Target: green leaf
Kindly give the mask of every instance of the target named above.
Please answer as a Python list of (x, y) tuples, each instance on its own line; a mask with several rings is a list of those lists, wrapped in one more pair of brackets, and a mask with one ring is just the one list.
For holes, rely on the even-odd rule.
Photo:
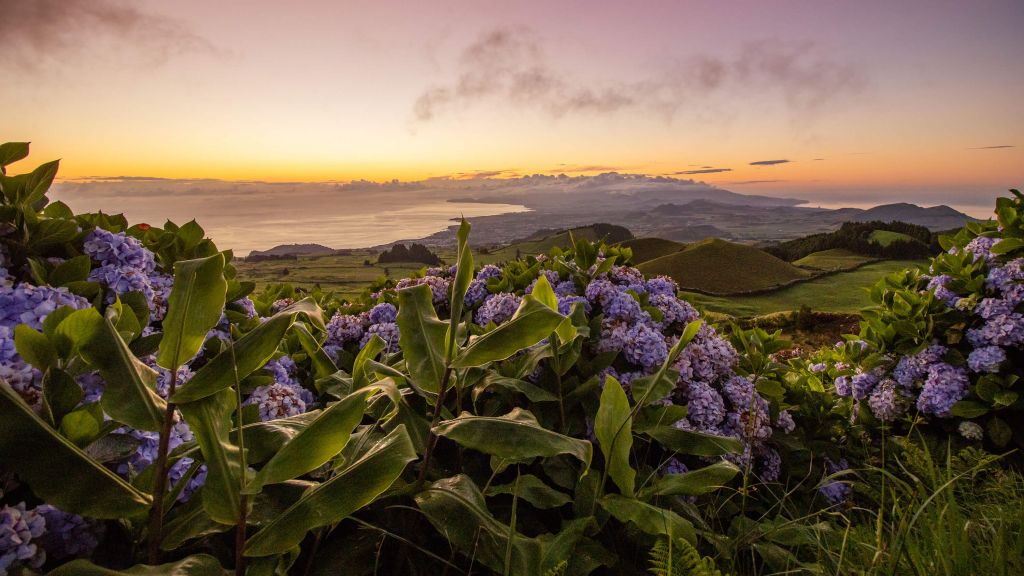
[(659, 478), (651, 485), (640, 490), (639, 498), (646, 500), (656, 496), (670, 496), (675, 495), (698, 496), (713, 491), (727, 483), (741, 471), (737, 466), (727, 461), (720, 461), (703, 468), (680, 474), (667, 474)]
[(225, 264), (224, 255), (220, 253), (208, 257), (177, 262), (174, 266), (175, 274), (174, 284), (168, 300), (168, 310), (163, 322), (163, 335), (157, 357), (157, 364), (173, 372), (195, 355), (203, 344), (208, 333), (218, 322), (224, 309), (227, 286), (223, 273)]
[(992, 246), (991, 251), (994, 254), (1006, 254), (1018, 249), (1024, 247), (1024, 239), (1012, 238), (1003, 238)]
[(702, 456), (716, 456), (728, 453), (738, 453), (742, 451), (742, 444), (740, 440), (734, 438), (714, 435), (662, 425), (657, 425), (637, 431), (648, 435), (656, 440), (668, 449), (683, 454)]
[(59, 168), (59, 160), (55, 160), (41, 165), (34, 170), (27, 176), (25, 186), (24, 195), (21, 200), (24, 205), (30, 206), (45, 196)]
[(30, 238), (31, 244), (38, 249), (42, 247), (69, 242), (77, 236), (78, 232), (78, 226), (74, 221), (68, 220), (62, 220), (48, 219), (39, 221), (32, 231)]
[(611, 376), (606, 376), (606, 378), (594, 424), (595, 433), (605, 459), (605, 465), (610, 476), (623, 494), (632, 497), (634, 493), (636, 471), (630, 466), (629, 459), (633, 442), (632, 431), (632, 418), (628, 399), (619, 382)]
[(969, 419), (977, 418), (989, 412), (989, 407), (979, 402), (968, 400), (962, 400), (954, 404), (950, 412), (954, 416)]
[(227, 572), (222, 568), (216, 558), (203, 554), (189, 556), (176, 562), (154, 566), (140, 564), (123, 570), (110, 569), (98, 566), (84, 559), (73, 560), (51, 571), (47, 576), (226, 576)]
[[(556, 508), (572, 502), (572, 497), (549, 486), (536, 476), (527, 474), (519, 478), (517, 491), (518, 497), (528, 502), (538, 509), (547, 509)], [(484, 494), (491, 496), (507, 494), (511, 495), (516, 488), (515, 483), (499, 485), (494, 485), (487, 488)]]
[(72, 282), (87, 281), (91, 268), (91, 260), (89, 256), (81, 255), (70, 259), (57, 266), (49, 276), (49, 281), (52, 286), (65, 286)]
[(234, 389), (225, 389), (200, 400), (179, 405), (180, 410), (192, 431), (203, 455), (207, 468), (207, 476), (202, 490), (204, 507), (208, 514), (216, 521), (229, 525), (236, 522), (240, 511), (240, 477), (239, 448), (230, 442), (231, 418), (237, 403)]
[(320, 311), (312, 299), (305, 299), (274, 315), (235, 342), (233, 351), (228, 347), (197, 371), (190, 380), (175, 392), (172, 401), (176, 403), (183, 403), (198, 400), (218, 392), (233, 385), (236, 377), (240, 380), (245, 378), (266, 364), (274, 355), (288, 330), (293, 324), (299, 314), (312, 314)]
[(490, 332), (474, 340), (453, 362), (453, 367), (462, 368), (481, 366), (490, 362), (507, 358), (519, 351), (538, 343), (557, 329), (565, 317), (538, 301), (530, 295), (526, 295), (512, 319)]
[[(30, 143), (28, 142), (7, 142), (0, 145), (0, 170), (28, 156)], [(5, 173), (1, 171), (0, 173)]]
[(632, 523), (645, 533), (657, 536), (663, 535), (672, 538), (683, 538), (692, 543), (696, 543), (696, 537), (693, 525), (687, 520), (670, 510), (647, 504), (631, 498), (616, 494), (608, 494), (599, 501), (602, 508), (622, 523)]
[(495, 373), (491, 373), (487, 375), (482, 383), (476, 387), (474, 393), (481, 392), (490, 386), (495, 386), (523, 394), (528, 399), (532, 402), (558, 401), (558, 396), (536, 385), (524, 380), (502, 376)]
[(455, 344), (459, 325), (462, 319), (462, 312), (464, 305), (464, 298), (473, 277), (473, 261), (472, 252), (468, 244), (470, 229), (469, 224), (463, 217), (457, 235), (458, 242), (457, 263), (457, 272), (452, 284), (452, 291), (450, 303), (450, 318), (448, 332), (446, 362), (455, 356)]
[(353, 362), (352, 381), (354, 389), (362, 388), (370, 384), (369, 375), (366, 369), (368, 361), (374, 358), (383, 350), (387, 347), (387, 343), (378, 335), (374, 334), (357, 354)]
[(26, 324), (20, 324), (15, 327), (14, 336), (15, 347), (19, 355), (27, 362), (37, 369), (44, 372), (49, 368), (56, 365), (58, 356), (56, 350), (47, 337), (43, 334), (34, 330)]
[(293, 324), (292, 331), (297, 337), (302, 348), (311, 359), (314, 369), (315, 378), (322, 378), (327, 377), (335, 373), (338, 369), (334, 362), (323, 349), (320, 344), (304, 325), (300, 323)]
[(308, 492), (297, 502), (265, 526), (247, 541), (245, 552), (246, 556), (266, 556), (283, 553), (300, 544), (309, 530), (338, 522), (372, 502), (394, 483), (408, 464), (417, 457), (404, 426), (398, 426), (355, 462), (337, 473), (334, 477)]
[(441, 422), (434, 429), (435, 434), (446, 437), (465, 447), (501, 458), (518, 460), (536, 457), (549, 457), (567, 453), (580, 460), (584, 465), (583, 475), (589, 469), (593, 448), (590, 442), (562, 435), (542, 427), (531, 413), (515, 407), (510, 413), (500, 417), (475, 416), (465, 413), (454, 419)]
[[(488, 510), (483, 496), (475, 484), (464, 474), (434, 482), (415, 497), (417, 504), (434, 527), (455, 547), (495, 571), (501, 573), (528, 576), (541, 574), (541, 559), (543, 552), (539, 539), (526, 537), (514, 531), (506, 524), (495, 519)], [(511, 548), (511, 560), (506, 562), (506, 553)]]
[(296, 478), (321, 466), (329, 461), (343, 450), (347, 444), (355, 427), (359, 424), (368, 405), (367, 401), (375, 390), (371, 388), (365, 388), (351, 394), (322, 411), (319, 416), (295, 437), (281, 448), (260, 470), (246, 487), (245, 494), (258, 494), (264, 485), (282, 482)]
[(398, 291), (399, 308), (397, 319), (400, 335), (399, 343), (404, 355), (409, 372), (414, 384), (426, 391), (435, 393), (439, 391), (446, 367), (445, 356), (445, 347), (448, 325), (438, 319), (432, 303), (432, 293), (429, 286), (422, 284)]
[(133, 487), (107, 468), (91, 459), (80, 449), (49, 426), (4, 382), (0, 382), (0, 451), (6, 464), (30, 485), (35, 495), (65, 511), (101, 519), (116, 519), (145, 514), (151, 502), (150, 497)]
[(49, 203), (43, 211), (43, 214), (49, 218), (69, 220), (74, 219), (74, 215), (70, 208), (64, 203), (59, 201)]
[[(161, 429), (166, 403), (155, 391), (157, 373), (134, 356), (109, 318), (100, 318), (95, 309), (90, 309), (96, 316), (80, 316), (73, 314), (58, 326), (58, 334), (67, 325), (78, 332), (92, 335), (78, 347), (84, 359), (101, 373), (106, 387), (100, 401), (105, 412), (115, 420), (141, 430), (157, 431)], [(83, 326), (92, 321), (94, 326)]]
[(537, 301), (556, 311), (558, 310), (558, 300), (545, 275), (539, 275), (531, 293)]
[(44, 405), (49, 414), (50, 420), (55, 423), (60, 423), (63, 417), (74, 409), (82, 401), (83, 391), (80, 385), (66, 372), (56, 367), (52, 367), (44, 373), (43, 382), (43, 395)]

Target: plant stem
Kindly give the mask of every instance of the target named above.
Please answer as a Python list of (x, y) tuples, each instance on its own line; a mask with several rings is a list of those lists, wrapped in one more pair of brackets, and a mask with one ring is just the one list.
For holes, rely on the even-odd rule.
[(448, 388), (451, 375), (451, 367), (446, 367), (439, 390), (436, 401), (432, 420), (426, 443), (422, 464), (417, 482), (417, 489), (421, 489), (426, 477), (432, 453), (436, 445), (437, 439), (434, 429), (439, 423), (443, 407), (444, 401)]
[(239, 480), (239, 514), (235, 534), (235, 570), (236, 576), (244, 576), (246, 569), (246, 559), (244, 553), (246, 538), (247, 516), (248, 497), (245, 493), (247, 465), (244, 439), (242, 411), (242, 397), (234, 352), (234, 343), (229, 344), (229, 353), (231, 354), (234, 379), (234, 386), (236, 394), (236, 412), (238, 420), (238, 442), (240, 467)]
[[(174, 403), (168, 402), (160, 433), (153, 492), (153, 503), (150, 511), (148, 543), (148, 563), (157, 564), (160, 559), (160, 548), (162, 537), (162, 526), (164, 510), (164, 496), (167, 489), (167, 457), (169, 449), (169, 440), (176, 408)], [(167, 397), (172, 397), (176, 390), (177, 370), (171, 370)]]

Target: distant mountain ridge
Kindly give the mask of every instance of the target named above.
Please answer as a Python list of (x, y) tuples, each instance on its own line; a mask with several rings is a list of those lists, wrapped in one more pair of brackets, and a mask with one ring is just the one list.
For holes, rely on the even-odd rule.
[(288, 244), (278, 245), (263, 251), (251, 251), (247, 258), (273, 257), (288, 256), (292, 255), (297, 256), (304, 256), (333, 254), (338, 251), (334, 249), (320, 244), (309, 243), (311, 244)]

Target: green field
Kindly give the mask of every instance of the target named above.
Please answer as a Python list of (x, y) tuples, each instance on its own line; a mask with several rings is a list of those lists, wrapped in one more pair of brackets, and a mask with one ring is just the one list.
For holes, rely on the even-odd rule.
[(739, 317), (748, 317), (799, 309), (802, 304), (809, 304), (814, 311), (853, 313), (870, 304), (866, 290), (887, 274), (910, 267), (921, 265), (920, 261), (884, 261), (867, 264), (855, 270), (832, 274), (804, 282), (767, 294), (755, 296), (709, 296), (685, 291), (682, 296), (698, 308)]
[(916, 241), (916, 239), (904, 233), (882, 230), (874, 230), (869, 237), (869, 240), (878, 244), (884, 247), (889, 245), (895, 241)]
[(844, 270), (856, 267), (876, 259), (867, 256), (861, 255), (845, 249), (832, 249), (812, 253), (800, 259), (793, 262), (794, 265), (804, 268), (812, 269), (818, 271)]
[(619, 243), (618, 246), (626, 247), (632, 250), (632, 260), (635, 265), (677, 252), (685, 248), (686, 244), (670, 240), (658, 238), (638, 238)]
[(688, 245), (683, 250), (645, 262), (637, 266), (645, 275), (666, 275), (672, 277), (684, 289), (691, 289), (718, 294), (726, 294), (767, 289), (810, 277), (811, 272), (797, 267), (757, 248), (718, 239), (710, 239)]

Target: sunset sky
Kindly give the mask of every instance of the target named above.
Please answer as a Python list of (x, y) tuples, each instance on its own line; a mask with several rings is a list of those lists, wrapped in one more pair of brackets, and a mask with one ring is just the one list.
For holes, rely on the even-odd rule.
[(63, 179), (116, 175), (285, 181), (410, 180), (449, 175), (583, 174), (614, 171), (693, 178), (739, 192), (800, 196), (842, 202), (869, 197), (985, 204), (1007, 188), (1024, 184), (1024, 1), (607, 2), (546, 0), (542, 2), (230, 1), (0, 0), (0, 65), (5, 81), (0, 96), (0, 138), (33, 141), (32, 162), (61, 157)]

